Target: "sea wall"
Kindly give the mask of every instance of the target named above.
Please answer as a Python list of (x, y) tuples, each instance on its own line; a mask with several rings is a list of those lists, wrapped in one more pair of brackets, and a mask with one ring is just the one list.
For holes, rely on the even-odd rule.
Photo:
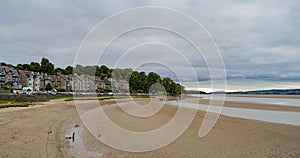
[(21, 102), (44, 102), (49, 100), (50, 98), (57, 97), (57, 95), (24, 95), (26, 94), (17, 95), (1, 94), (0, 95), (0, 100), (5, 100)]

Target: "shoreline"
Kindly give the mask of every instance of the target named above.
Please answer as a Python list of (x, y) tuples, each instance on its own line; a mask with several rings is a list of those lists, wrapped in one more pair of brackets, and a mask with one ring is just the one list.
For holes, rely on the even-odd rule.
[[(293, 106), (277, 105), (270, 104), (254, 103), (248, 102), (228, 101), (224, 101), (224, 103), (223, 107), (241, 108), (249, 109), (264, 110), (279, 111), (296, 112), (300, 112), (300, 107)], [(208, 105), (210, 104), (210, 100), (208, 99), (194, 98), (190, 98), (186, 100), (189, 103), (197, 103), (205, 105), (209, 106)]]
[(278, 98), (293, 99), (300, 99), (300, 95), (279, 95), (275, 94), (271, 95), (261, 94), (226, 94), (226, 96), (233, 97), (249, 97), (264, 98)]

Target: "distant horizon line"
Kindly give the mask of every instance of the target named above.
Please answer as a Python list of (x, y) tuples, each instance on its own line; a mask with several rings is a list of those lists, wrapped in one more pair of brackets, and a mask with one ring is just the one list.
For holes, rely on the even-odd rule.
[(275, 88), (265, 89), (261, 89), (245, 90), (233, 90), (217, 91), (219, 90), (212, 91), (212, 87), (210, 90), (206, 90), (209, 88), (197, 88), (199, 89), (195, 88), (197, 89), (193, 88), (186, 88), (186, 90), (191, 91), (200, 91), (208, 93), (224, 92), (228, 93), (229, 91), (229, 93), (232, 92), (252, 92), (267, 91), (283, 91), (288, 90), (286, 91), (291, 90), (300, 90), (300, 88), (287, 88), (289, 89), (283, 88), (279, 88), (273, 89)]

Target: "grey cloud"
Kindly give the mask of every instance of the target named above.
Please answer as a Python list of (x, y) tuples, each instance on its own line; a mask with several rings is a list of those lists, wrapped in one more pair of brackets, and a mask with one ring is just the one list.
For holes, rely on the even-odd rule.
[[(148, 5), (153, 5), (173, 8), (188, 14), (202, 24), (209, 32), (215, 40), (221, 51), (227, 71), (227, 75), (228, 79), (258, 79), (266, 78), (282, 80), (299, 79), (300, 55), (300, 19), (300, 3), (295, 0), (290, 1), (272, 0), (261, 1), (259, 0), (249, 1), (243, 0), (209, 1), (203, 0), (199, 1), (195, 0), (177, 2), (172, 0), (160, 1), (156, 0), (148, 1), (112, 1), (108, 0), (102, 1), (91, 1), (87, 2), (75, 0), (71, 2), (63, 1), (25, 1), (3, 0), (0, 6), (0, 50), (1, 60), (12, 64), (23, 63), (27, 63), (33, 60), (38, 61), (43, 57), (48, 57), (57, 65), (61, 67), (73, 64), (76, 52), (82, 40), (89, 31), (99, 22), (109, 16), (119, 11), (133, 7)], [(130, 35), (123, 39), (110, 50), (109, 54), (105, 59), (105, 64), (113, 63), (130, 44), (134, 45), (139, 42), (146, 41), (164, 42), (177, 47), (188, 58), (190, 63), (197, 71), (198, 80), (208, 80), (210, 79), (206, 64), (202, 56), (196, 54), (194, 50), (180, 38), (166, 34), (155, 34), (146, 31), (140, 36)], [(172, 62), (174, 69), (180, 70), (183, 75), (188, 80), (190, 76), (185, 73), (185, 66), (182, 61)], [(154, 49), (143, 55), (144, 59), (154, 54), (151, 51), (159, 51)], [(87, 56), (84, 64), (88, 64), (93, 56)], [(95, 46), (106, 42), (96, 42)], [(172, 57), (164, 56), (167, 61)], [(171, 74), (165, 71), (166, 76)], [(154, 65), (152, 69), (157, 69)], [(159, 73), (164, 74), (163, 70)], [(20, 59), (19, 56), (25, 56)]]

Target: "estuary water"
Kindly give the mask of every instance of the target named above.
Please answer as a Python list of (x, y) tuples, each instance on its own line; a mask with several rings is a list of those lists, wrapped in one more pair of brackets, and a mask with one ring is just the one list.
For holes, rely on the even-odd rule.
[[(245, 102), (253, 103), (266, 104), (270, 104), (284, 106), (293, 106), (300, 107), (300, 99), (281, 98), (265, 98), (247, 97), (230, 97), (226, 96), (225, 99), (227, 101)], [(209, 99), (212, 97), (209, 95), (190, 95), (196, 97), (201, 97), (204, 99)], [(222, 100), (222, 97), (215, 95), (214, 98), (214, 100)]]
[[(268, 122), (277, 123), (287, 124), (300, 126), (300, 113), (298, 112), (275, 111), (271, 110), (260, 110), (254, 109), (238, 108), (226, 107), (222, 107), (221, 110), (221, 114), (224, 115), (232, 117), (242, 118), (247, 119), (264, 121)], [(285, 106), (283, 105), (294, 106), (299, 106), (299, 103), (300, 99), (292, 99), (270, 98), (261, 98), (235, 97), (226, 97), (226, 100), (229, 101), (248, 102), (279, 105)], [(220, 109), (220, 107), (212, 106), (208, 109), (209, 106), (201, 104), (196, 104), (184, 102), (184, 100), (180, 102), (172, 101), (168, 101), (167, 103), (172, 105), (185, 107), (192, 108), (196, 108), (201, 110), (208, 111), (216, 113), (219, 113)], [(206, 99), (210, 99), (210, 96), (205, 95), (207, 96), (200, 96)], [(221, 99), (221, 97), (219, 98), (216, 99)]]

